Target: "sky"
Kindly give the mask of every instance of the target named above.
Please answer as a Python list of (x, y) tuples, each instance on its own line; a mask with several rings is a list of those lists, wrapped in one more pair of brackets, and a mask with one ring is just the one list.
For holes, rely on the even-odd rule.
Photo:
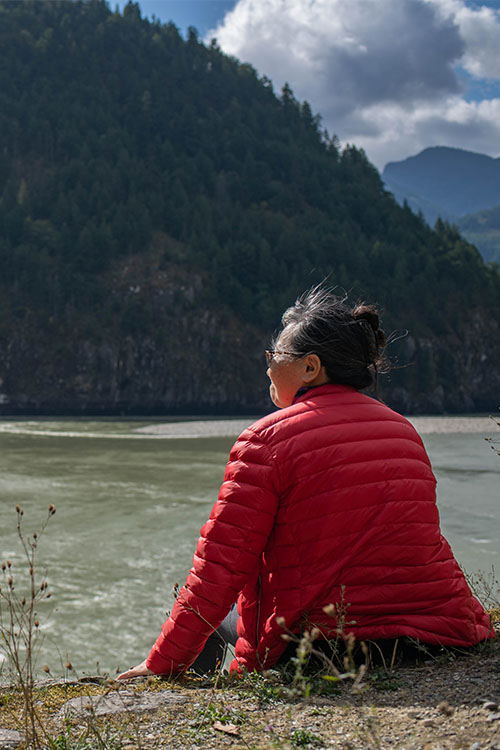
[[(500, 157), (500, 0), (139, 0), (142, 16), (155, 17), (163, 22), (173, 21), (184, 36), (189, 26), (197, 28), (201, 39), (207, 42), (215, 37), (223, 51), (253, 65), (259, 73), (271, 79), (278, 95), (285, 81), (290, 85), (297, 99), (309, 101), (314, 113), (322, 115), (322, 125), (343, 144), (350, 143), (365, 149), (369, 159), (381, 170), (387, 162), (403, 159), (431, 146), (444, 145)], [(125, 0), (109, 4), (123, 9)]]

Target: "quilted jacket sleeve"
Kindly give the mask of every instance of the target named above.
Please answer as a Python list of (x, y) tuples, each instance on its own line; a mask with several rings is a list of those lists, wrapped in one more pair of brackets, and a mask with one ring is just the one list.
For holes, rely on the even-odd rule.
[(264, 441), (251, 429), (247, 429), (240, 436), (231, 451), (220, 493), (208, 520), (201, 530), (193, 560), (193, 565), (185, 585), (180, 592), (170, 616), (163, 625), (162, 630), (147, 659), (147, 665), (155, 674), (175, 674), (185, 671), (202, 650), (207, 638), (224, 618), (247, 582), (257, 576), (263, 551), (273, 526), (278, 504), (278, 477), (273, 459)]

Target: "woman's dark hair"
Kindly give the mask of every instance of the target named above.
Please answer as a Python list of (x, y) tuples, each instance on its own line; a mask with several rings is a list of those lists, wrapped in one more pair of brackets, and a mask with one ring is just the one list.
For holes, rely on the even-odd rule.
[(377, 390), (377, 374), (388, 369), (383, 353), (386, 342), (384, 331), (380, 328), (378, 311), (375, 306), (359, 302), (353, 307), (348, 305), (347, 298), (334, 295), (331, 291), (323, 287), (315, 287), (298, 298), (294, 305), (286, 310), (282, 317), (283, 334), (287, 351), (301, 356), (311, 353), (317, 354), (331, 383), (348, 385), (360, 390), (373, 386)]

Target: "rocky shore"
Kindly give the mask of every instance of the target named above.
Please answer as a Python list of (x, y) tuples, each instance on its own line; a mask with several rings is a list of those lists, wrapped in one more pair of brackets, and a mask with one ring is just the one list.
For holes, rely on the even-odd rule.
[[(285, 682), (280, 674), (274, 671), (233, 680), (223, 676), (210, 681), (188, 676), (177, 682), (155, 678), (139, 679), (127, 684), (90, 677), (70, 682), (48, 681), (38, 687), (34, 705), (46, 735), (41, 737), (41, 746), (80, 750), (91, 748), (122, 750), (205, 750), (209, 748), (225, 748), (262, 750), (324, 747), (351, 750), (370, 748), (410, 750), (500, 750), (500, 641), (496, 640), (464, 654), (443, 653), (441, 657), (424, 659), (418, 664), (370, 669), (360, 678), (335, 682), (313, 678)], [(0, 750), (14, 750), (24, 743), (20, 728), (22, 701), (18, 692), (6, 688), (0, 694)]]

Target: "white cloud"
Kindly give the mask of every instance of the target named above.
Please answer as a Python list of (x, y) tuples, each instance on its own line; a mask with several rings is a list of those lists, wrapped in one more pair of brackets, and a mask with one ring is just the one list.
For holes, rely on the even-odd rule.
[(498, 101), (467, 103), (455, 71), (457, 65), (475, 77), (500, 78), (500, 11), (485, 7), (468, 7), (464, 0), (239, 0), (234, 8), (208, 37), (216, 36), (223, 50), (253, 64), (259, 72), (271, 78), (278, 89), (288, 81), (299, 99), (307, 99), (315, 111), (320, 112), (328, 129), (346, 141), (365, 147), (370, 158), (380, 167), (389, 159), (402, 158), (427, 146), (441, 144), (458, 146), (495, 154), (499, 137)]
[(456, 19), (459, 25), (460, 32), (466, 43), (466, 51), (463, 61), (464, 67), (472, 74), (478, 77), (484, 77), (500, 79), (500, 11), (485, 7), (475, 11), (464, 6), (456, 15)]
[(472, 76), (500, 79), (500, 8), (491, 7), (485, 4), (479, 5), (475, 3), (470, 7), (465, 0), (426, 0), (429, 4), (433, 5), (442, 18), (453, 18), (458, 27), (465, 44), (465, 51), (462, 61), (462, 65)]
[(363, 133), (361, 128), (355, 128), (358, 132), (347, 140), (365, 148), (366, 152), (380, 168), (389, 161), (399, 160), (416, 153), (430, 146), (447, 145), (496, 156), (499, 152), (500, 134), (500, 98), (481, 102), (467, 102), (456, 95), (442, 102), (425, 104), (410, 111), (396, 104), (391, 106), (374, 106), (363, 111), (363, 117), (371, 124), (372, 134)]
[(215, 33), (222, 48), (229, 53), (251, 62), (280, 85), (289, 79), (297, 89), (312, 90), (315, 95), (327, 96), (337, 105), (349, 107), (375, 101), (434, 97), (446, 92), (459, 90), (452, 66), (464, 51), (457, 27), (448, 19), (441, 19), (433, 7), (423, 0), (377, 0), (377, 5), (371, 0), (240, 0)]

